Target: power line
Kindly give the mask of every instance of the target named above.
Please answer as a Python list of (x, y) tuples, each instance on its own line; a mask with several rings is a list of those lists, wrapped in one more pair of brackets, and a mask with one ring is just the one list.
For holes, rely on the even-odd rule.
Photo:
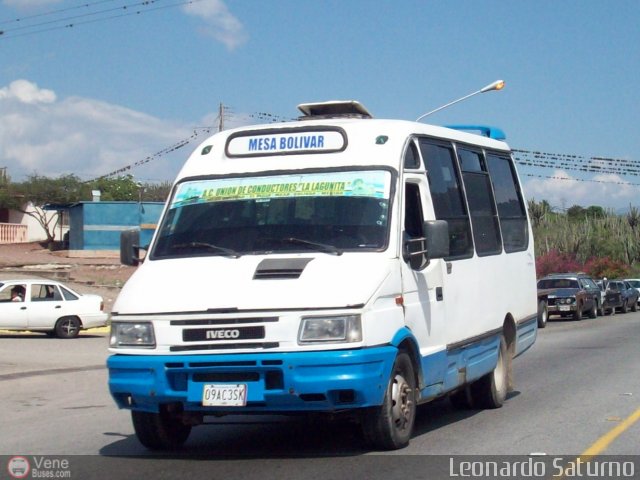
[(30, 29), (47, 25), (68, 21), (76, 20), (76, 19), (99, 15), (116, 11), (123, 10), (140, 6), (147, 6), (162, 0), (144, 0), (139, 2), (127, 4), (120, 6), (76, 15), (64, 17), (52, 20), (45, 21), (28, 25), (23, 25), (12, 29), (4, 30), (2, 34), (10, 34), (15, 31)]
[(86, 183), (118, 175), (131, 170), (132, 168), (143, 165), (160, 158), (185, 146), (204, 133), (211, 133), (214, 127), (197, 127), (191, 136), (181, 140), (178, 142), (155, 153), (133, 163), (108, 173), (84, 182)]
[[(33, 31), (15, 34), (11, 34), (9, 29), (9, 35), (6, 35), (6, 31), (0, 30), (0, 40), (4, 39), (28, 36), (55, 30), (70, 28), (77, 26), (125, 17), (133, 15), (137, 15), (170, 8), (197, 3), (206, 0), (186, 0), (162, 6), (154, 7), (149, 7), (149, 5), (162, 0), (146, 0), (138, 3), (103, 11), (103, 12), (117, 10), (126, 10), (133, 6), (142, 6), (144, 9), (108, 16), (103, 16), (99, 18), (60, 25), (53, 26), (48, 28), (43, 28)], [(79, 18), (94, 14), (83, 14), (73, 18)], [(43, 22), (46, 23), (56, 23), (55, 22)]]
[(522, 173), (521, 176), (533, 177), (538, 178), (558, 180), (578, 182), (585, 182), (607, 184), (611, 184), (631, 186), (640, 186), (638, 183), (622, 182), (611, 181), (590, 179), (584, 179), (574, 178), (555, 176), (539, 175), (527, 173)]
[(46, 16), (54, 15), (68, 11), (75, 10), (83, 8), (88, 8), (94, 5), (116, 1), (114, 0), (100, 0), (98, 1), (92, 2), (79, 5), (41, 13), (22, 17), (14, 19), (0, 21), (0, 25), (2, 25), (17, 22), (23, 22), (35, 18)]

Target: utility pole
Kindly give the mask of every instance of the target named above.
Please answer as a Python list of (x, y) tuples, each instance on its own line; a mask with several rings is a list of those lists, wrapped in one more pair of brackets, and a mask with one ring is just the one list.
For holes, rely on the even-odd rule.
[(221, 132), (224, 128), (224, 107), (222, 101), (219, 105), (219, 122), (218, 131)]

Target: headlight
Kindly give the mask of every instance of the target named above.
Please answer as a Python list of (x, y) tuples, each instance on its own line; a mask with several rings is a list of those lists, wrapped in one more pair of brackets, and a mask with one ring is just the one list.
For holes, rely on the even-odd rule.
[(110, 347), (118, 348), (119, 347), (131, 347), (154, 348), (156, 345), (153, 326), (151, 322), (111, 322)]
[(322, 317), (310, 317), (302, 318), (298, 339), (299, 344), (323, 342), (342, 343), (360, 342), (362, 339), (362, 332), (360, 315), (346, 315), (342, 316)]

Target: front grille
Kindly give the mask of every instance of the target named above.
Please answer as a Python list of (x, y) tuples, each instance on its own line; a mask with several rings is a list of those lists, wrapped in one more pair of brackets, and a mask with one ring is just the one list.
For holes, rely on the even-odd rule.
[(169, 321), (171, 326), (191, 326), (214, 325), (231, 325), (253, 323), (265, 323), (276, 322), (280, 319), (276, 316), (271, 316), (267, 317), (233, 318), (211, 319), (178, 320)]
[(170, 351), (175, 352), (206, 350), (223, 350), (246, 349), (271, 349), (279, 347), (279, 342), (264, 342), (260, 343), (244, 343), (222, 344), (206, 344), (175, 346), (170, 346)]

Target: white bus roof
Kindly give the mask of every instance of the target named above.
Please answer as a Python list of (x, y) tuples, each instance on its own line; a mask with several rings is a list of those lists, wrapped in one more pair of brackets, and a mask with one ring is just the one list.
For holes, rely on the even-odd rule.
[[(403, 120), (363, 118), (366, 111), (360, 104), (349, 103), (350, 112), (345, 117), (335, 112), (335, 102), (326, 102), (322, 104), (304, 104), (300, 106), (301, 111), (310, 113), (301, 121), (241, 127), (220, 132), (206, 139), (191, 155), (179, 174), (178, 179), (207, 175), (225, 175), (257, 172), (321, 168), (336, 168), (352, 166), (388, 166), (397, 170), (401, 168), (402, 154), (408, 138), (412, 136), (427, 136), (475, 146), (508, 152), (509, 148), (505, 142), (484, 136), (450, 128)], [(353, 118), (354, 110), (360, 110), (360, 118)], [(326, 109), (318, 105), (330, 106)], [(326, 110), (330, 110), (328, 119)], [(322, 118), (315, 118), (318, 113)]]

